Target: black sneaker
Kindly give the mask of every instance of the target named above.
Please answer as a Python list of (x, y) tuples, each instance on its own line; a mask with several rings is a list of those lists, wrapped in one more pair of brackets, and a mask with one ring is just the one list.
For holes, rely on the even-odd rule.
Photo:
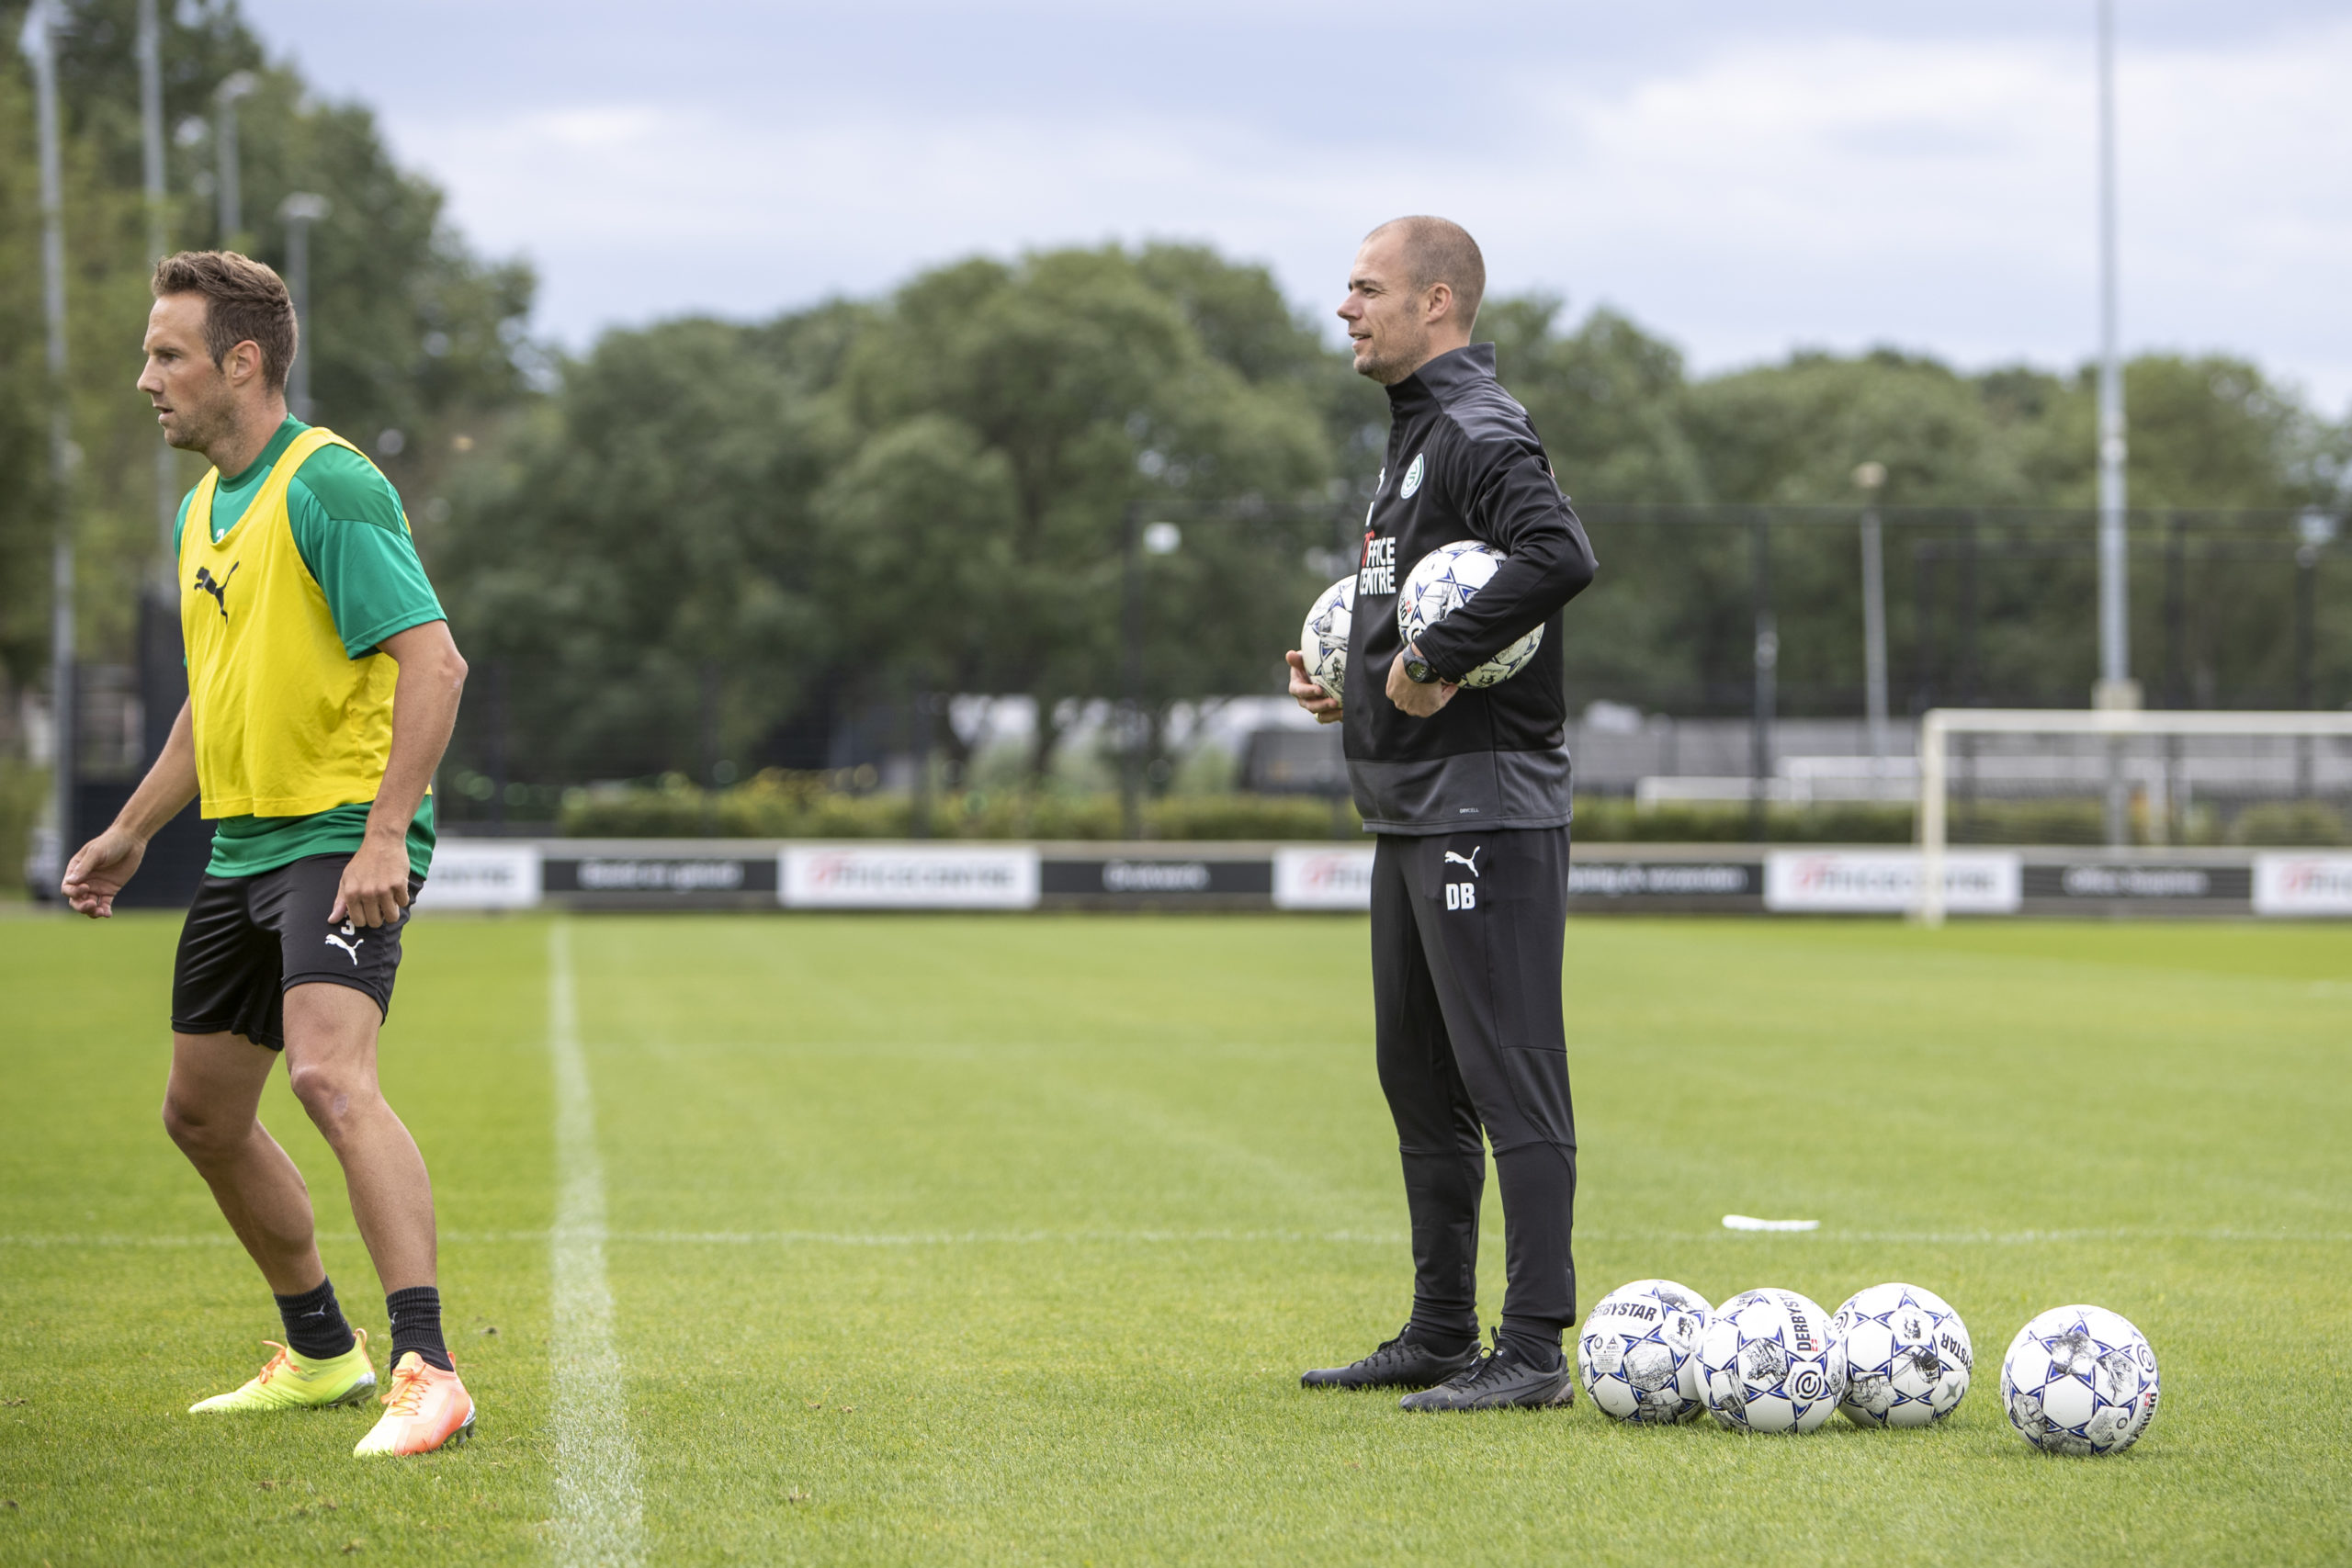
[(1409, 1323), (1396, 1337), (1382, 1344), (1374, 1352), (1347, 1366), (1306, 1371), (1301, 1377), (1302, 1387), (1355, 1389), (1375, 1387), (1428, 1389), (1476, 1366), (1481, 1356), (1475, 1337), (1466, 1349), (1455, 1355), (1440, 1355), (1413, 1337)]
[(1575, 1369), (1564, 1356), (1558, 1368), (1549, 1371), (1538, 1370), (1498, 1335), (1496, 1351), (1480, 1357), (1444, 1383), (1403, 1397), (1400, 1408), (1414, 1411), (1567, 1407), (1574, 1404)]

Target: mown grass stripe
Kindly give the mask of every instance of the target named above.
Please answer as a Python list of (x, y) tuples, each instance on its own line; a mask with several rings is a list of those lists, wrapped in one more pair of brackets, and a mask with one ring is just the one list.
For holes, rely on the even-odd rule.
[[(537, 1245), (563, 1235), (601, 1244), (697, 1247), (912, 1247), (973, 1246), (1148, 1246), (1283, 1245), (1403, 1246), (1409, 1238), (1403, 1233), (1201, 1229), (867, 1233), (802, 1230), (749, 1231), (613, 1231), (598, 1226), (574, 1226), (562, 1230), (443, 1231), (437, 1239), (443, 1246)], [(1577, 1243), (1597, 1246), (1710, 1242), (1751, 1247), (1779, 1242), (2011, 1247), (2110, 1242), (2352, 1245), (2352, 1232), (2269, 1231), (2234, 1227), (2184, 1229), (2119, 1227), (2013, 1231), (1897, 1232), (1878, 1231), (1745, 1234), (1711, 1231), (1577, 1232)], [(165, 1235), (0, 1234), (0, 1246), (31, 1248), (148, 1247), (167, 1249), (235, 1246), (233, 1235)], [(356, 1233), (318, 1233), (324, 1243), (357, 1244)]]
[(612, 1300), (604, 1251), (606, 1213), (603, 1168), (597, 1147), (593, 1089), (580, 1037), (569, 923), (558, 921), (548, 933), (548, 1044), (554, 1079), (557, 1201), (551, 1241), (551, 1375), (555, 1439), (556, 1553), (560, 1563), (604, 1568), (634, 1568), (642, 1562), (642, 1506), (636, 1454), (628, 1434), (621, 1365), (614, 1343)]

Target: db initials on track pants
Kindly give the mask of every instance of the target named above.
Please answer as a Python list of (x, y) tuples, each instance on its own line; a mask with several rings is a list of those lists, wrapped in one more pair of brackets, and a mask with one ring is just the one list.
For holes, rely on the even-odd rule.
[(1570, 831), (1568, 828), (1377, 837), (1371, 910), (1378, 1074), (1398, 1133), (1415, 1259), (1414, 1324), (1449, 1337), (1477, 1334), (1475, 1271), (1487, 1142), (1492, 1145), (1505, 1217), (1505, 1332), (1555, 1343), (1577, 1317), (1571, 1240), (1577, 1155), (1561, 997)]

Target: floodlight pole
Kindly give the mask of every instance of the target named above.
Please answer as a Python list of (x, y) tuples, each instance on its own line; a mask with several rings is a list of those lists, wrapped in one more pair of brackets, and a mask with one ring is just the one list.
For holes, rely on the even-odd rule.
[(52, 0), (34, 0), (19, 39), (35, 74), (43, 233), (44, 298), (50, 411), (50, 459), (54, 507), (51, 635), (52, 787), (59, 876), (74, 849), (75, 776), (78, 760), (74, 521), (72, 489), (74, 452), (72, 439), (66, 325), (65, 268), (55, 30)]
[[(161, 73), (161, 30), (156, 0), (139, 0), (137, 52), (140, 70), (145, 197), (148, 215), (148, 249), (151, 262), (160, 261), (168, 250), (166, 168)], [(158, 435), (155, 460), (160, 585), (167, 593), (175, 574), (169, 553), (177, 507), (176, 465), (171, 446)]]
[(1750, 516), (1751, 589), (1753, 625), (1753, 680), (1750, 749), (1750, 838), (1760, 843), (1768, 838), (1770, 783), (1772, 764), (1772, 731), (1777, 703), (1777, 671), (1780, 639), (1770, 597), (1769, 523), (1760, 509)]
[[(2098, 0), (2099, 235), (2101, 355), (2098, 381), (2098, 610), (2100, 675), (2093, 706), (2125, 710), (2139, 707), (2138, 693), (2132, 682), (2128, 622), (2127, 441), (2119, 331), (2116, 108), (2114, 77), (2114, 0)], [(2119, 741), (2110, 745), (2106, 806), (2106, 836), (2109, 845), (2122, 845), (2129, 837), (2127, 789)]]
[(1856, 468), (1853, 480), (1867, 498), (1860, 522), (1866, 709), (1874, 795), (1884, 774), (1889, 750), (1888, 725), (1887, 659), (1882, 527), (1876, 499), (1887, 475), (1883, 463), (1866, 462)]
[(1142, 503), (1130, 501), (1123, 513), (1122, 558), (1123, 708), (1120, 726), (1121, 757), (1121, 818), (1123, 837), (1131, 841), (1141, 837), (1140, 810), (1141, 722), (1144, 698), (1141, 552)]
[(258, 83), (251, 72), (239, 71), (223, 79), (215, 90), (216, 107), (215, 154), (218, 206), (219, 243), (221, 249), (233, 248), (242, 227), (241, 179), (236, 103), (253, 92)]
[[(2315, 631), (2315, 574), (2322, 548), (2333, 541), (2335, 534), (2335, 519), (2313, 507), (2299, 515), (2293, 637), (2295, 707), (2307, 710), (2317, 706), (2314, 673)], [(2307, 800), (2312, 795), (2314, 761), (2309, 739), (2299, 741), (2296, 759), (2296, 787), (2298, 798)]]
[[(138, 664), (144, 760), (152, 763), (162, 752), (187, 693), (175, 584), (177, 573), (172, 546), (180, 493), (178, 466), (175, 452), (158, 431), (153, 450), (155, 527), (153, 566), (139, 607)], [(168, 251), (167, 168), (161, 74), (162, 35), (158, 0), (139, 0), (137, 39), (149, 260), (157, 263)]]
[(287, 225), (288, 286), (297, 319), (297, 350), (288, 373), (288, 397), (293, 416), (306, 423), (313, 423), (311, 392), (310, 236), (311, 225), (328, 215), (332, 206), (324, 197), (298, 191), (285, 197), (278, 213)]

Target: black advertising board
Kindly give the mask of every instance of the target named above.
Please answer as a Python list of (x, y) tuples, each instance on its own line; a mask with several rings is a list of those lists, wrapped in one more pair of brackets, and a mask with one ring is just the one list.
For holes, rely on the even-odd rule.
[(1570, 899), (1760, 899), (1763, 889), (1762, 867), (1758, 861), (1727, 859), (1704, 861), (1571, 860), (1568, 892)]
[(1262, 852), (1249, 855), (1160, 853), (1128, 855), (1069, 855), (1048, 852), (1041, 859), (1039, 890), (1043, 907), (1272, 908), (1273, 868), (1272, 857)]
[(2254, 871), (2249, 859), (2160, 861), (2137, 855), (2130, 859), (2057, 856), (2046, 852), (2027, 854), (2021, 886), (2028, 911), (2035, 913), (2098, 912), (2120, 914), (2251, 914)]
[(713, 853), (631, 847), (624, 852), (567, 854), (559, 850), (548, 852), (543, 863), (543, 893), (550, 900), (582, 908), (775, 908), (777, 902), (778, 869), (775, 854)]

